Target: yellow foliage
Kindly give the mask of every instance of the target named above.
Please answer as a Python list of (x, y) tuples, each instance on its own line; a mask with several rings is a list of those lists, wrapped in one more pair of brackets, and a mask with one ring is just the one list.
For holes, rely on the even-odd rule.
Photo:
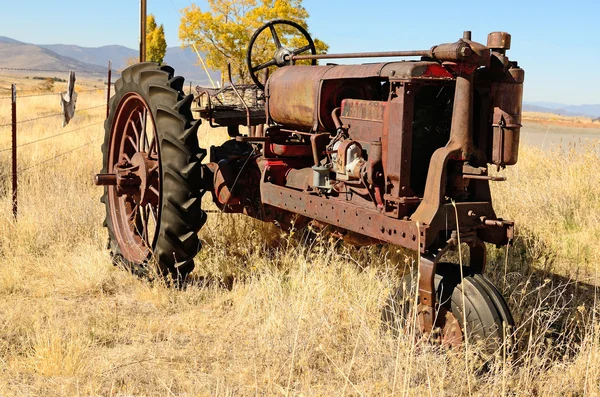
[[(191, 5), (183, 10), (179, 32), (179, 36), (185, 46), (195, 44), (197, 48), (205, 54), (208, 67), (212, 69), (221, 71), (224, 76), (227, 72), (227, 63), (231, 64), (233, 74), (242, 82), (249, 82), (249, 72), (246, 65), (246, 57), (247, 47), (254, 32), (267, 22), (278, 19), (292, 20), (307, 29), (308, 12), (302, 7), (302, 0), (208, 0), (209, 11), (204, 11), (196, 5)], [(254, 53), (253, 65), (257, 65), (270, 59), (273, 55), (275, 47), (268, 28), (259, 37), (256, 41)], [(284, 25), (277, 25), (278, 35), (282, 44), (288, 48), (300, 48), (309, 43), (296, 30)], [(314, 39), (315, 46), (318, 53), (323, 53), (327, 51), (328, 45), (318, 39)]]
[(147, 18), (146, 33), (147, 31), (146, 44), (146, 57), (147, 61), (155, 62), (162, 64), (166, 53), (167, 45), (164, 34), (164, 28), (162, 24), (159, 27), (156, 22), (153, 14), (149, 14)]

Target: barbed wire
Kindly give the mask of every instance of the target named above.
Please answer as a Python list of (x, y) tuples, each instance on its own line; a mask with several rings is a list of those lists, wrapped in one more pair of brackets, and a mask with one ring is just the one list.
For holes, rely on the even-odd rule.
[[(96, 138), (81, 145), (67, 151), (61, 153), (51, 158), (49, 158), (33, 165), (29, 166), (28, 166), (17, 171), (17, 175), (18, 175), (26, 171), (39, 166), (55, 160), (66, 155), (71, 153), (77, 150), (92, 144), (96, 142), (101, 140), (103, 138)], [(6, 176), (12, 176), (12, 172), (10, 174)]]
[[(66, 131), (42, 138), (32, 141), (17, 145), (17, 148), (19, 148), (50, 139), (71, 133), (102, 124), (105, 122), (103, 121), (99, 121), (101, 122), (94, 123), (84, 126), (79, 127), (68, 131)], [(8, 147), (6, 148), (0, 149), (0, 153), (12, 150), (12, 147)]]
[[(63, 92), (65, 91), (51, 92), (46, 92), (42, 94), (35, 94), (19, 95), (19, 91), (17, 91), (17, 99), (26, 98), (31, 98), (39, 96), (44, 96), (57, 95)], [(76, 93), (80, 94), (84, 94), (88, 92), (101, 91), (103, 91), (107, 89), (103, 87), (97, 87), (95, 88), (91, 88), (88, 90), (75, 90)], [(0, 99), (10, 99), (13, 97), (11, 96), (1, 96)], [(93, 87), (93, 85), (86, 84), (82, 84), (80, 85), (85, 85), (87, 87)]]
[[(18, 99), (34, 97), (39, 97), (57, 95), (61, 93), (62, 92), (43, 93), (39, 94), (35, 94), (19, 95), (17, 91), (17, 97)], [(100, 90), (104, 91), (106, 89), (103, 87), (99, 87), (101, 88), (97, 88), (85, 90), (76, 90), (75, 92), (79, 94), (82, 93), (86, 93), (96, 91), (100, 91)], [(4, 97), (0, 97), (0, 100), (6, 99), (10, 99), (13, 97), (11, 96), (2, 96)], [(92, 86), (90, 85), (85, 85), (88, 86)]]
[[(61, 116), (65, 114), (61, 112), (62, 113), (55, 113), (47, 115), (45, 115), (34, 118), (23, 120), (17, 121), (16, 124), (19, 124), (38, 120), (52, 117)], [(107, 106), (104, 104), (100, 105), (99, 105), (82, 109), (76, 109), (76, 112), (80, 112), (84, 111), (91, 110)], [(3, 127), (12, 126), (13, 122), (10, 123), (0, 124), (0, 127)]]

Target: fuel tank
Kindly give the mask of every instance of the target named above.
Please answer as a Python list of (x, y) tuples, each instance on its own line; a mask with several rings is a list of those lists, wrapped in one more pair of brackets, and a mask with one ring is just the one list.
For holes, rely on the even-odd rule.
[(382, 100), (381, 71), (385, 64), (368, 64), (370, 65), (314, 66), (290, 66), (279, 69), (269, 78), (265, 89), (267, 97), (267, 116), (269, 120), (285, 126), (303, 131), (335, 131), (335, 126), (331, 114), (332, 110), (341, 105), (342, 100), (347, 98), (371, 100)]

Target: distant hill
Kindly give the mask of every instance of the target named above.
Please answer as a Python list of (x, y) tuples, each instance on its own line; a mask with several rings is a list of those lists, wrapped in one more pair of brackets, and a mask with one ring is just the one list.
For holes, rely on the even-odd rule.
[(594, 118), (600, 117), (600, 104), (580, 105), (568, 105), (549, 102), (532, 102), (530, 103), (524, 103), (523, 110), (533, 112), (550, 113), (568, 116), (584, 116)]
[(122, 70), (126, 65), (126, 59), (138, 56), (138, 51), (119, 45), (113, 45), (98, 47), (81, 47), (76, 45), (54, 44), (52, 45), (40, 45), (40, 47), (50, 50), (58, 54), (72, 58), (82, 62), (103, 66), (107, 66), (110, 59), (112, 62), (113, 70)]
[(98, 65), (86, 63), (70, 57), (64, 56), (50, 50), (31, 44), (20, 42), (16, 40), (4, 37), (0, 37), (0, 67), (5, 68), (13, 68), (42, 69), (63, 71), (67, 72), (70, 70), (83, 70), (101, 73), (106, 71), (106, 67)]
[[(113, 70), (118, 71), (126, 67), (127, 59), (138, 58), (138, 50), (118, 45), (110, 45), (99, 47), (85, 47), (64, 44), (36, 45), (22, 42), (6, 37), (0, 36), (0, 67), (64, 70), (90, 70), (100, 72), (105, 72), (109, 60), (111, 60)], [(191, 82), (195, 85), (210, 86), (209, 78), (200, 66), (195, 66), (198, 60), (194, 51), (190, 48), (168, 47), (164, 62), (173, 67), (178, 75), (184, 76), (187, 82)], [(216, 82), (220, 81), (220, 72), (210, 71), (211, 77)]]

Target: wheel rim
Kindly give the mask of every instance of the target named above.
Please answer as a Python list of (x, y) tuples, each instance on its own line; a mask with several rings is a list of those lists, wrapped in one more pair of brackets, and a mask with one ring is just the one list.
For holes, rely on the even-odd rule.
[(161, 197), (161, 164), (157, 136), (156, 125), (147, 102), (138, 93), (128, 93), (119, 103), (111, 130), (109, 146), (108, 169), (117, 175), (117, 185), (108, 187), (109, 212), (122, 256), (128, 261), (140, 263), (149, 258), (155, 245), (159, 230)]

